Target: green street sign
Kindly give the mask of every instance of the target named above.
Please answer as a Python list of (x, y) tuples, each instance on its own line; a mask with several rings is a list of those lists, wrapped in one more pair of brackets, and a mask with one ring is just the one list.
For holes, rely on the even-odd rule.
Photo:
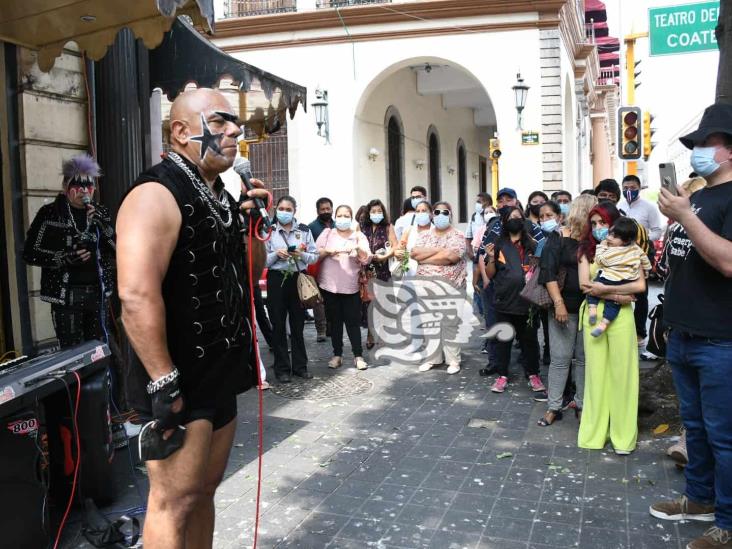
[(669, 6), (649, 9), (650, 55), (661, 55), (687, 53), (709, 50), (716, 50), (718, 46), (714, 32), (717, 22), (720, 8), (718, 0), (699, 3)]

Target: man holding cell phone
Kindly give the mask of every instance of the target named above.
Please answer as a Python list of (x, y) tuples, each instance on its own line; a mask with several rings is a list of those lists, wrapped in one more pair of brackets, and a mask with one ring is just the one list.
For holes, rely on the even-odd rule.
[(729, 381), (732, 377), (732, 323), (729, 318), (732, 305), (732, 104), (716, 104), (707, 108), (696, 131), (680, 138), (681, 142), (692, 151), (691, 164), (694, 171), (707, 180), (707, 186), (690, 195), (683, 187), (678, 187), (678, 196), (662, 187), (659, 200), (660, 212), (677, 222), (669, 232), (668, 250), (670, 271), (666, 284), (664, 319), (669, 328), (667, 352), (679, 398), (681, 414), (687, 434), (688, 465), (685, 469), (686, 491), (679, 500), (655, 503), (650, 509), (652, 516), (667, 520), (693, 520), (715, 522), (713, 526), (686, 547), (694, 549), (732, 547), (732, 404)]

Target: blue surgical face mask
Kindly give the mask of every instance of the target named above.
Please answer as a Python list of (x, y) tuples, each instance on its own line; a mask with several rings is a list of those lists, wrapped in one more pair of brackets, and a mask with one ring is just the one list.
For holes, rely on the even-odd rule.
[(415, 214), (415, 222), (418, 226), (423, 227), (429, 225), (431, 221), (429, 212), (419, 212)]
[(335, 224), (337, 229), (343, 231), (351, 229), (352, 221), (351, 217), (336, 217)]
[(375, 213), (377, 214), (370, 214), (370, 219), (373, 224), (378, 224), (382, 222), (384, 218), (384, 215), (380, 213)]
[(640, 191), (641, 190), (635, 189), (627, 189), (623, 191), (626, 199), (629, 204), (638, 199)]
[(474, 207), (475, 209), (475, 213), (479, 215), (482, 213), (483, 213), (483, 204), (480, 202), (476, 202)]
[(555, 231), (558, 226), (558, 223), (556, 219), (550, 219), (548, 220), (543, 222), (542, 221), (540, 225), (543, 232), (548, 233)]
[(450, 225), (450, 218), (448, 215), (440, 214), (433, 218), (433, 222), (436, 228), (442, 230), (447, 229)]
[(560, 203), (559, 205), (561, 213), (561, 214), (565, 216), (565, 217), (569, 215), (570, 208), (570, 204), (566, 203)]
[(596, 241), (600, 242), (606, 239), (608, 235), (609, 231), (609, 227), (599, 227), (594, 229), (593, 230), (592, 232), (594, 239), (595, 237)]
[(292, 221), (294, 216), (293, 212), (277, 210), (276, 215), (278, 222), (283, 225), (287, 225)]
[(714, 158), (714, 156), (718, 147), (713, 146), (707, 147), (700, 147), (698, 146), (693, 149), (690, 162), (693, 169), (696, 173), (703, 177), (707, 177), (711, 175), (719, 169), (721, 165)]
[(416, 206), (421, 202), (425, 200), (423, 197), (411, 197), (411, 202), (412, 208), (415, 208), (416, 210)]

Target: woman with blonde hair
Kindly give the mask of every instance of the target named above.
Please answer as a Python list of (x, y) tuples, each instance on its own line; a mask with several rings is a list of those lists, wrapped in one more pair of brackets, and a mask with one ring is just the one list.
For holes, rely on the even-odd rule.
[[(579, 420), (583, 404), (585, 364), (582, 332), (578, 331), (580, 307), (585, 297), (580, 287), (578, 265), (578, 244), (586, 230), (589, 212), (598, 203), (594, 195), (581, 195), (572, 202), (565, 226), (558, 230), (550, 230), (541, 257), (539, 282), (545, 285), (554, 305), (549, 311), (548, 326), (551, 355), (548, 376), (548, 410), (538, 421), (539, 425), (545, 427), (562, 418), (563, 393), (570, 373), (570, 367), (574, 358), (574, 368), (576, 415)], [(550, 202), (541, 207), (539, 219), (543, 230), (552, 229), (559, 224), (559, 215)]]

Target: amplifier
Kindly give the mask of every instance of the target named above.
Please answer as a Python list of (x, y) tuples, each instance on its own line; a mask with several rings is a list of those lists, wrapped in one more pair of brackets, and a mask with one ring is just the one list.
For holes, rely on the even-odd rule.
[(44, 410), (41, 403), (0, 419), (0, 495), (0, 529), (3, 547), (23, 549), (37, 549), (45, 547), (49, 544), (53, 529), (49, 521), (48, 488), (49, 459), (47, 439), (44, 423)]

